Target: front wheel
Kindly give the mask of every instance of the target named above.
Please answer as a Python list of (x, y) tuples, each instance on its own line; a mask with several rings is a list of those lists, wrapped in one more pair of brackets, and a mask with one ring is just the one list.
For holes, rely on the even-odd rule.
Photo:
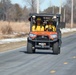
[(60, 49), (58, 41), (57, 43), (56, 41), (53, 45), (53, 53), (56, 54), (60, 54)]
[(33, 51), (32, 47), (33, 45), (31, 44), (33, 43), (28, 41), (27, 44), (27, 53), (33, 53)]

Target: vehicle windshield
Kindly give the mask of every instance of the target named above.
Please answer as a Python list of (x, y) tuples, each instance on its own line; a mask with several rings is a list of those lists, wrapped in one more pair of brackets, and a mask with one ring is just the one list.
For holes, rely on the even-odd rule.
[(31, 30), (34, 31), (49, 31), (56, 32), (56, 21), (51, 17), (35, 17), (37, 18), (32, 18), (32, 23)]

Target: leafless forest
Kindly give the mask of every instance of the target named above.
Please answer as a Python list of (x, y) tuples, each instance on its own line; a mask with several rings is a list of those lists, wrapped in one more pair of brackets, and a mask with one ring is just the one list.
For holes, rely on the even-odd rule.
[[(13, 4), (12, 5), (11, 0), (0, 0), (0, 20), (9, 21), (24, 21), (28, 20), (28, 17), (29, 13), (35, 13), (36, 11), (36, 3), (37, 5), (36, 0), (23, 0), (23, 3), (24, 1), (27, 5), (26, 4), (23, 8), (19, 6), (21, 5), (17, 4)], [(69, 23), (70, 23), (71, 13), (71, 0), (66, 0), (66, 3), (63, 3), (62, 8), (62, 14), (64, 14), (63, 10), (64, 11), (65, 8), (66, 19), (66, 22)], [(59, 7), (55, 6), (51, 6), (51, 3), (48, 8), (43, 11), (39, 11), (41, 12), (45, 13), (43, 12), (48, 13), (58, 13), (59, 9)], [(76, 23), (76, 0), (74, 0), (74, 23)], [(41, 2), (44, 0), (41, 0), (40, 5), (44, 2)], [(53, 10), (54, 7), (54, 12)]]

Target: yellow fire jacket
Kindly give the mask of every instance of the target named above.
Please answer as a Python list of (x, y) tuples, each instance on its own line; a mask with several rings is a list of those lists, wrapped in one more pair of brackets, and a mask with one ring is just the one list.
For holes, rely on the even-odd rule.
[(44, 31), (44, 26), (39, 26), (33, 25), (32, 27), (32, 31)]
[(45, 27), (45, 31), (46, 30), (50, 29), (55, 32), (56, 31), (56, 27), (53, 25), (46, 25)]

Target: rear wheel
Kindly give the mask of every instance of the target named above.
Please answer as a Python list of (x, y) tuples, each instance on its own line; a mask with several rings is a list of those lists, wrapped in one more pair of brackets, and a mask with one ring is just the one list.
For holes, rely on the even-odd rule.
[(32, 46), (34, 46), (31, 44), (33, 43), (28, 41), (27, 46), (27, 53), (34, 53)]
[(57, 43), (56, 41), (53, 45), (53, 53), (56, 54), (60, 54), (60, 49), (58, 41)]

